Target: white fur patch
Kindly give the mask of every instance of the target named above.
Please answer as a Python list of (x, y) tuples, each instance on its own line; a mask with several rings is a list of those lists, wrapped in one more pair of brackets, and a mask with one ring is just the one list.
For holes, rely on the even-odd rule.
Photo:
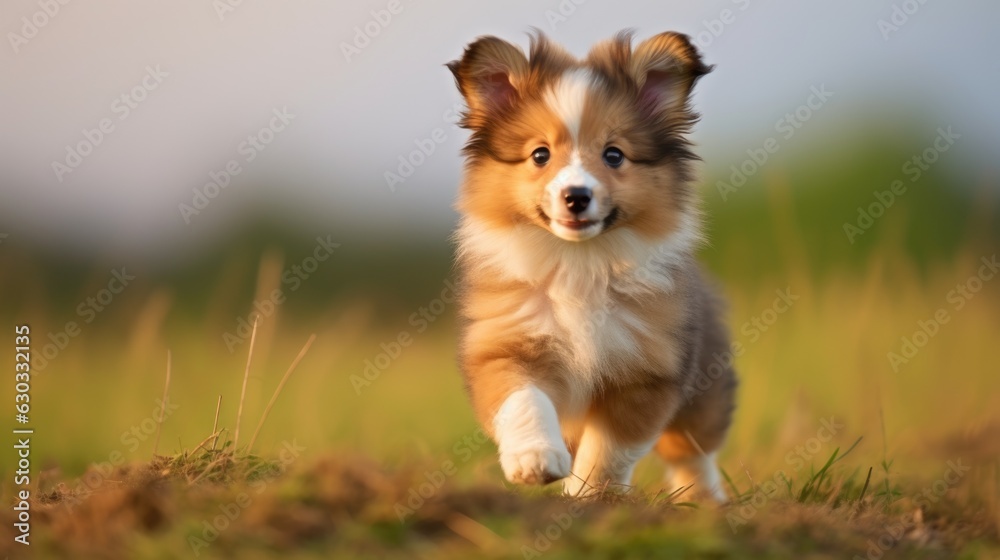
[(572, 136), (574, 143), (577, 143), (586, 98), (587, 94), (593, 83), (593, 78), (587, 69), (574, 69), (566, 72), (559, 81), (551, 90), (547, 91), (544, 98), (546, 103), (564, 123)]
[(459, 252), (475, 266), (486, 268), (501, 278), (522, 281), (538, 288), (528, 299), (510, 301), (511, 313), (482, 321), (481, 328), (526, 330), (529, 335), (548, 336), (560, 341), (566, 350), (565, 360), (577, 369), (575, 378), (584, 399), (597, 384), (603, 363), (624, 356), (638, 358), (638, 336), (652, 336), (652, 327), (641, 317), (615, 306), (611, 291), (624, 295), (642, 296), (671, 291), (674, 283), (669, 268), (687, 258), (701, 239), (696, 218), (685, 216), (677, 231), (656, 243), (645, 242), (627, 228), (612, 230), (584, 242), (565, 241), (538, 227), (522, 226), (503, 231), (485, 227), (473, 220), (464, 219), (459, 229)]
[(540, 484), (566, 477), (570, 473), (571, 457), (563, 440), (555, 407), (547, 395), (535, 386), (529, 385), (510, 394), (501, 406), (494, 419), (494, 431), (499, 450), (501, 466), (507, 479), (513, 483)]
[(550, 196), (558, 198), (556, 204), (565, 205), (562, 196), (562, 190), (567, 187), (574, 186), (581, 186), (593, 188), (598, 184), (597, 179), (590, 174), (583, 166), (579, 151), (575, 150), (571, 154), (569, 163), (558, 172), (552, 180), (546, 186), (546, 193)]

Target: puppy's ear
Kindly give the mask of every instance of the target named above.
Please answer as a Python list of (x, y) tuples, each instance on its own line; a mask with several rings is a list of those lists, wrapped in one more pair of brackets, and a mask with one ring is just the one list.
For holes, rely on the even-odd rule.
[(499, 116), (516, 104), (521, 97), (520, 88), (524, 87), (529, 71), (529, 63), (524, 53), (517, 47), (496, 37), (486, 36), (478, 39), (467, 47), (461, 59), (451, 62), (447, 65), (454, 75), (459, 90), (464, 97), (469, 110), (465, 116), (464, 126), (476, 128), (485, 124), (491, 116)]
[(650, 117), (664, 117), (685, 106), (695, 82), (702, 76), (711, 71), (712, 67), (703, 63), (697, 50), (690, 42), (688, 36), (673, 32), (666, 32), (650, 38), (636, 47), (632, 55), (630, 72), (637, 86), (640, 106)]

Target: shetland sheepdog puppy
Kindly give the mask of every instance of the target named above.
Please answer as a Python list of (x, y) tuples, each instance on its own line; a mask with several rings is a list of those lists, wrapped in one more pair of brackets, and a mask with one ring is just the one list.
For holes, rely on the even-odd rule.
[(696, 81), (710, 70), (685, 35), (667, 32), (633, 46), (632, 35), (626, 31), (594, 47), (584, 60), (575, 58), (540, 34), (532, 35), (529, 53), (499, 38), (483, 36), (468, 46), (460, 60), (447, 64), (467, 105), (460, 124), (472, 132), (464, 151), (466, 161), (457, 206), (462, 216), (456, 235), (462, 327), (459, 361), (476, 415), (498, 446), (500, 466), (512, 483), (545, 484), (562, 479), (565, 493), (580, 496), (628, 487), (636, 462), (654, 448), (669, 465), (668, 485), (695, 489), (690, 494), (726, 501), (715, 459), (730, 424), (736, 383), (731, 365), (717, 360), (729, 350), (728, 334), (720, 319), (720, 303), (693, 256), (701, 241), (699, 209), (691, 169), (695, 156), (686, 137), (697, 119), (687, 100)]

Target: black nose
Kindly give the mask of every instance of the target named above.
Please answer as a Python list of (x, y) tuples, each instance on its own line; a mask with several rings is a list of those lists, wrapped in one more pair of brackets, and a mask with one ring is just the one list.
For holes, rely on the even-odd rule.
[(561, 191), (570, 212), (576, 214), (582, 213), (587, 209), (592, 197), (592, 193), (591, 189), (584, 187), (569, 187)]

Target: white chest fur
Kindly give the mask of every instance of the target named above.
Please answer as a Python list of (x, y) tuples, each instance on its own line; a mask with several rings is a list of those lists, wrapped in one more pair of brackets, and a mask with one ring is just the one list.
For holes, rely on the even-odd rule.
[(656, 243), (645, 242), (627, 228), (616, 229), (584, 242), (565, 241), (537, 227), (525, 226), (503, 231), (488, 229), (470, 220), (464, 220), (458, 232), (460, 256), (473, 266), (482, 267), (501, 278), (527, 282), (533, 289), (520, 293), (508, 308), (515, 310), (507, 317), (497, 319), (529, 334), (547, 338), (562, 355), (582, 388), (592, 388), (609, 362), (620, 362), (638, 354), (640, 341), (651, 334), (651, 324), (632, 307), (618, 303), (629, 299), (654, 297), (674, 289), (669, 265), (685, 258), (699, 239), (696, 222), (685, 223), (673, 234)]
[(531, 334), (551, 340), (554, 346), (563, 356), (566, 363), (589, 385), (597, 382), (608, 361), (619, 361), (639, 352), (639, 339), (649, 334), (649, 325), (645, 320), (620, 304), (614, 294), (622, 287), (615, 287), (617, 278), (605, 275), (577, 277), (573, 270), (559, 270), (548, 284), (543, 284), (533, 296), (540, 301), (533, 307), (538, 311), (529, 323)]

